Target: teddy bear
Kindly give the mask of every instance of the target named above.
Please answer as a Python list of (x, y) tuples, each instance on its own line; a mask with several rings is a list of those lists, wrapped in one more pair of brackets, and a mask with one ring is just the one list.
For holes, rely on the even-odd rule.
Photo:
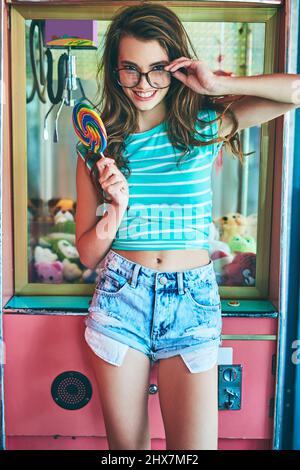
[(41, 261), (34, 264), (34, 265), (37, 275), (39, 281), (43, 283), (53, 283), (57, 284), (63, 282), (63, 264), (59, 261), (47, 262), (43, 262)]
[(232, 236), (237, 235), (244, 235), (246, 227), (246, 217), (241, 214), (237, 212), (231, 212), (233, 213), (228, 213), (224, 216), (213, 220), (217, 225), (219, 229), (220, 235), (220, 240), (227, 243)]
[(48, 201), (48, 208), (50, 216), (50, 220), (55, 222), (53, 224), (63, 223), (69, 221), (74, 221), (76, 211), (77, 203), (71, 199), (53, 198)]
[(38, 245), (34, 249), (34, 257), (33, 264), (38, 281), (45, 283), (63, 283), (63, 264), (59, 261), (56, 253), (52, 252), (50, 248), (45, 248)]
[[(47, 221), (52, 224), (47, 229), (47, 234), (38, 236), (38, 244), (34, 249), (35, 266), (37, 274), (41, 279), (49, 279), (42, 282), (52, 282), (53, 278), (57, 282), (73, 282), (94, 283), (98, 271), (87, 268), (81, 263), (77, 249), (75, 245), (75, 223), (74, 219), (76, 210), (76, 203), (72, 199), (52, 198), (48, 202), (49, 215)], [(61, 263), (53, 266), (54, 261)], [(58, 266), (60, 271), (60, 277), (58, 277)]]

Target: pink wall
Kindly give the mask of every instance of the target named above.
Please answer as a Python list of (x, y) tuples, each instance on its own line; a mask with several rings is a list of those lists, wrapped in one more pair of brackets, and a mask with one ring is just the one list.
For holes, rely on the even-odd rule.
[[(88, 347), (84, 339), (84, 316), (68, 315), (41, 315), (11, 314), (5, 313), (4, 318), (4, 339), (6, 348), (5, 385), (6, 431), (11, 448), (38, 448), (42, 445), (52, 448), (61, 448), (65, 445), (74, 448), (93, 448), (100, 445), (102, 449), (107, 448), (105, 427), (96, 382), (86, 354)], [(219, 428), (220, 444), (226, 448), (244, 445), (247, 449), (246, 440), (253, 446), (269, 445), (272, 437), (272, 418), (268, 417), (269, 401), (274, 395), (274, 377), (272, 373), (272, 357), (276, 349), (276, 341), (268, 340), (247, 340), (237, 339), (223, 340), (222, 347), (233, 347), (233, 364), (241, 364), (243, 369), (242, 392), (242, 410), (219, 410)], [(57, 405), (51, 396), (51, 386), (54, 380), (59, 374), (70, 370), (80, 372), (90, 380), (93, 390), (92, 398), (88, 404), (79, 410), (66, 410)], [(224, 334), (250, 335), (253, 329), (261, 334), (273, 334), (277, 320), (271, 319), (246, 319), (224, 318)], [(149, 396), (148, 406), (152, 446), (161, 445), (165, 439), (164, 427), (160, 409), (158, 392)], [(157, 362), (151, 372), (149, 383), (157, 385)], [(61, 436), (60, 440), (54, 439), (56, 435)], [(70, 440), (72, 436), (79, 439)], [(95, 440), (87, 440), (87, 436)]]

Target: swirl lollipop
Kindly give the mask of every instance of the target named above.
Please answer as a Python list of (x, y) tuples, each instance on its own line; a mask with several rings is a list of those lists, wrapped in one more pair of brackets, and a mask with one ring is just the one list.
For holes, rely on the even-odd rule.
[[(92, 107), (80, 101), (74, 106), (73, 111), (72, 118), (74, 129), (80, 140), (76, 148), (85, 161), (86, 158), (87, 150), (89, 150), (93, 153), (98, 155), (103, 156), (103, 152), (107, 146), (107, 134), (102, 120)], [(88, 163), (90, 169), (93, 163)]]

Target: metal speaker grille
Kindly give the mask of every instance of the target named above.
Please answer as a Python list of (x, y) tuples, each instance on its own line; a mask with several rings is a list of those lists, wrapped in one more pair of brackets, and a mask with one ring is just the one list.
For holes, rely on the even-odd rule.
[(66, 371), (56, 377), (52, 383), (51, 390), (52, 397), (56, 404), (65, 409), (72, 410), (76, 410), (82, 408), (90, 401), (92, 394), (92, 385), (86, 376), (76, 371)]

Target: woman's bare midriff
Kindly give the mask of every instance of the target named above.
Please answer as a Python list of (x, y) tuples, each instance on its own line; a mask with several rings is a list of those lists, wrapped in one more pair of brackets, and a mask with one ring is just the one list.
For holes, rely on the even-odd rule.
[(143, 250), (118, 250), (114, 248), (111, 250), (130, 260), (152, 269), (165, 272), (176, 271), (183, 271), (196, 268), (207, 264), (210, 262), (209, 251), (201, 249), (197, 250), (165, 250), (157, 251), (151, 250), (147, 251)]

